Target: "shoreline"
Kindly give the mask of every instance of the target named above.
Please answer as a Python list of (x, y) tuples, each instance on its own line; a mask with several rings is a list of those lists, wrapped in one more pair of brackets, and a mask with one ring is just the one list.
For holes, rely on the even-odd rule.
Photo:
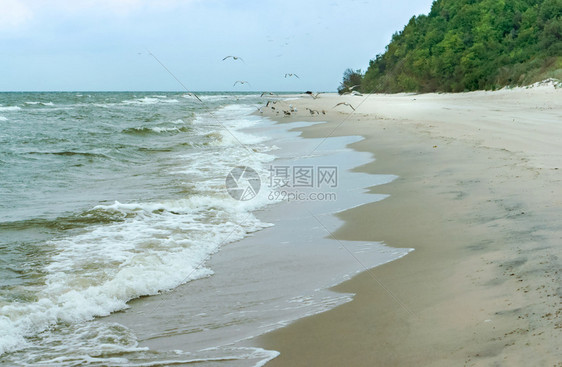
[[(289, 130), (314, 125), (307, 122), (298, 121), (290, 124), (280, 124), (266, 118), (255, 126), (244, 129), (243, 134), (258, 135), (263, 134), (269, 138), (264, 144), (275, 145), (276, 158), (271, 164), (282, 166), (328, 166), (336, 164), (340, 170), (338, 181), (340, 185), (332, 189), (324, 187), (317, 191), (336, 194), (338, 200), (282, 201), (272, 203), (252, 213), (262, 222), (274, 225), (249, 234), (243, 239), (224, 246), (207, 261), (205, 266), (213, 271), (212, 276), (186, 283), (172, 290), (153, 297), (145, 297), (129, 302), (129, 309), (111, 315), (103, 321), (123, 325), (133, 332), (140, 345), (158, 353), (182, 350), (188, 353), (190, 360), (199, 360), (202, 365), (211, 365), (220, 359), (229, 358), (228, 366), (250, 366), (274, 358), (278, 352), (251, 345), (254, 338), (310, 315), (321, 313), (351, 300), (352, 295), (334, 292), (329, 289), (363, 271), (365, 266), (374, 267), (406, 255), (411, 249), (397, 249), (370, 242), (354, 243), (340, 242), (324, 237), (343, 223), (334, 213), (366, 203), (384, 199), (383, 195), (369, 195), (364, 188), (374, 184), (385, 184), (396, 177), (349, 172), (355, 165), (368, 163), (372, 158), (372, 154), (359, 152), (345, 147), (362, 139), (357, 136), (330, 138), (312, 156), (308, 155), (322, 139), (304, 139)], [(262, 177), (260, 196), (274, 191), (268, 187), (268, 177)], [(351, 254), (363, 257), (359, 264)], [(315, 193), (316, 187), (302, 190)]]
[[(304, 138), (332, 136), (363, 136), (364, 140), (351, 144), (352, 149), (375, 154), (375, 161), (359, 167), (354, 171), (399, 175), (398, 179), (388, 184), (371, 188), (370, 193), (391, 194), (387, 199), (347, 210), (336, 215), (346, 223), (334, 233), (336, 239), (350, 241), (381, 241), (390, 247), (413, 248), (417, 251), (396, 261), (371, 269), (336, 287), (335, 291), (356, 294), (353, 301), (321, 314), (303, 319), (259, 338), (257, 344), (282, 353), (267, 366), (332, 365), (436, 365), (561, 365), (562, 353), (559, 346), (562, 334), (560, 274), (561, 230), (557, 221), (561, 210), (560, 165), (562, 155), (556, 139), (562, 136), (560, 90), (536, 88), (491, 92), (475, 92), (456, 95), (378, 95), (363, 97), (323, 95), (317, 99), (306, 98), (277, 103), (278, 110), (294, 104), (299, 112), (281, 121), (302, 120), (328, 120), (323, 124), (298, 129)], [(332, 106), (343, 101), (355, 105), (356, 111), (351, 117), (345, 108)], [(275, 118), (276, 114), (266, 109), (265, 115)], [(327, 113), (314, 115), (307, 108)]]

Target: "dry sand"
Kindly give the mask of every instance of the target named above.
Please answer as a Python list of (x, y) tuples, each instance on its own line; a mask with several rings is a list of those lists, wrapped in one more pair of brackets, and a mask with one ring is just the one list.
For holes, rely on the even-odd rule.
[[(308, 96), (295, 100), (277, 102), (274, 109), (263, 107), (263, 113), (280, 120), (318, 120), (326, 123), (302, 129), (304, 137), (360, 135), (366, 139), (352, 145), (353, 149), (375, 153), (376, 161), (356, 169), (366, 172), (400, 175), (398, 179), (390, 184), (373, 187), (372, 192), (392, 195), (383, 201), (361, 206), (338, 214), (346, 223), (334, 235), (341, 240), (382, 241), (389, 246), (417, 249), (402, 259), (370, 270), (337, 287), (336, 291), (356, 293), (354, 301), (324, 313), (304, 319), (259, 338), (260, 346), (282, 352), (269, 366), (562, 366), (562, 285), (561, 281), (562, 229), (562, 90), (547, 86), (537, 88), (454, 94), (341, 96), (323, 94), (315, 99)], [(298, 109), (285, 119), (282, 111), (290, 109), (289, 104)], [(340, 102), (349, 102), (356, 110), (344, 105), (333, 107)]]

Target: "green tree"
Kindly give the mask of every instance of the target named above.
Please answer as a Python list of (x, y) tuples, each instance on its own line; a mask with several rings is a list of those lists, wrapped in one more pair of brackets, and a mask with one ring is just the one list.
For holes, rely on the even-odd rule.
[(362, 82), (363, 76), (360, 69), (356, 70), (349, 68), (344, 71), (343, 81), (338, 88), (338, 93), (341, 94), (355, 90), (360, 90)]
[(420, 92), (441, 91), (456, 91), (497, 88), (502, 86), (533, 82), (548, 75), (562, 75), (562, 70), (557, 71), (562, 63), (562, 0), (435, 0), (429, 14), (411, 18), (403, 30), (396, 32), (384, 52), (371, 60), (362, 80), (362, 91), (388, 92), (416, 91)]

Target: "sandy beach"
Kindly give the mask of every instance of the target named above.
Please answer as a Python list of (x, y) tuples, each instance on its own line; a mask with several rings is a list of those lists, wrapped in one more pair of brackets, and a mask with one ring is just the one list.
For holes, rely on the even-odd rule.
[[(380, 241), (391, 247), (416, 249), (400, 259), (364, 272), (333, 289), (338, 292), (355, 294), (354, 300), (326, 312), (303, 319), (261, 337), (257, 342), (258, 346), (281, 353), (269, 366), (562, 366), (562, 291), (561, 282), (562, 228), (559, 221), (562, 208), (562, 90), (549, 86), (456, 94), (336, 96), (322, 93), (315, 99), (310, 96), (275, 103), (275, 110), (263, 107), (263, 114), (281, 122), (311, 120), (328, 122), (298, 129), (307, 138), (362, 136), (363, 140), (350, 145), (351, 149), (374, 154), (375, 161), (356, 167), (355, 171), (400, 176), (396, 181), (370, 189), (371, 193), (391, 195), (385, 199), (341, 212), (337, 215), (345, 223), (333, 234), (339, 241)], [(283, 112), (292, 108), (297, 110), (285, 118)]]
[(0, 35), (5, 50), (0, 87), (0, 367), (25, 366), (355, 367), (418, 366), (562, 367), (562, 0), (472, 1), (433, 0), (373, 1), (185, 1), (109, 0), (67, 1), (1, 0)]

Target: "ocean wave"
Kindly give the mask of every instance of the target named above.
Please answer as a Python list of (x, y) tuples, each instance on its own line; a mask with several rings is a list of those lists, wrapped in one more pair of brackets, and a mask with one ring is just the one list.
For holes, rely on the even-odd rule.
[(54, 106), (54, 103), (52, 102), (48, 102), (30, 101), (25, 101), (27, 102), (23, 102), (27, 105), (35, 105), (50, 106)]
[(183, 147), (184, 149), (187, 148), (192, 147), (195, 145), (188, 142), (183, 142), (185, 143), (178, 144), (174, 146), (158, 147), (139, 147), (138, 150), (142, 152), (157, 153), (164, 153), (171, 152), (175, 150)]
[(5, 117), (3, 117), (5, 116), (0, 116), (0, 121), (6, 121), (9, 119)]
[[(70, 367), (79, 365), (120, 366), (136, 366), (140, 367), (155, 366), (190, 365), (201, 365), (229, 363), (236, 361), (245, 361), (244, 365), (252, 365), (256, 367), (261, 367), (279, 355), (279, 352), (250, 347), (232, 347), (228, 346), (199, 351), (195, 353), (176, 350), (151, 350), (146, 347), (140, 347), (137, 338), (130, 329), (116, 323), (85, 323), (70, 326), (63, 336), (51, 334), (47, 343), (52, 347), (46, 350), (42, 348), (30, 351), (24, 361), (19, 360), (17, 365), (33, 365)], [(70, 355), (58, 346), (63, 345), (74, 352)], [(118, 345), (114, 340), (120, 340)]]
[[(92, 103), (91, 105), (95, 106), (96, 107), (107, 108), (111, 108), (120, 104), (114, 103)], [(90, 104), (77, 104), (77, 106), (87, 106)]]
[[(232, 96), (224, 95), (215, 95), (217, 96), (211, 95), (201, 95), (203, 96), (198, 96), (201, 100), (210, 102), (215, 101), (228, 101), (232, 99)], [(192, 96), (188, 95), (184, 95), (181, 97), (186, 98), (193, 98)]]
[(162, 127), (157, 126), (153, 127), (140, 127), (128, 128), (121, 131), (126, 134), (139, 135), (161, 134), (162, 133), (177, 133), (188, 132), (192, 129), (188, 126), (178, 127)]
[(176, 103), (180, 102), (176, 99), (168, 99), (149, 97), (142, 97), (144, 98), (139, 98), (131, 100), (126, 100), (122, 102), (122, 104), (127, 105), (149, 105), (161, 103)]
[(0, 106), (0, 111), (14, 111), (21, 110), (21, 107), (17, 106)]
[(48, 152), (30, 151), (32, 152), (27, 152), (27, 154), (34, 155), (47, 155), (68, 156), (80, 156), (89, 157), (104, 158), (108, 158), (110, 157), (106, 155), (101, 153), (83, 152), (73, 151), (64, 151)]
[[(269, 139), (266, 137), (252, 134), (240, 131), (243, 129), (250, 128), (255, 125), (256, 120), (250, 116), (240, 117), (240, 115), (246, 115), (254, 111), (253, 107), (249, 106), (233, 105), (235, 106), (226, 106), (211, 114), (197, 116), (192, 123), (196, 128), (201, 125), (205, 128), (200, 130), (202, 135), (208, 142), (204, 145), (215, 146), (242, 146), (258, 144)], [(215, 127), (212, 131), (209, 131), (209, 126)], [(230, 116), (238, 116), (235, 120)]]
[(72, 213), (54, 218), (34, 218), (17, 221), (0, 222), (0, 231), (7, 230), (21, 230), (45, 228), (50, 229), (63, 230), (86, 227), (94, 225), (115, 223), (124, 221), (127, 217), (122, 211), (106, 210), (98, 208), (94, 208), (82, 212)]
[(224, 244), (241, 239), (247, 235), (270, 225), (260, 221), (241, 206), (233, 205), (224, 197), (194, 196), (188, 199), (158, 203), (118, 203), (97, 206), (92, 210), (106, 212), (113, 216), (118, 213), (126, 220), (108, 225), (95, 226), (84, 233), (76, 236), (54, 240), (48, 243), (56, 253), (44, 270), (47, 274), (44, 287), (37, 292), (37, 301), (25, 304), (10, 304), (0, 307), (0, 328), (4, 331), (0, 338), (0, 354), (18, 349), (26, 345), (26, 338), (48, 329), (61, 322), (78, 323), (111, 313), (126, 308), (129, 300), (146, 295), (151, 295), (174, 288), (183, 283), (211, 275), (212, 271), (204, 266), (206, 260)]
[[(202, 112), (195, 117), (205, 119), (196, 126), (171, 116), (165, 124), (125, 129), (122, 133), (143, 135), (158, 134), (173, 134), (190, 131), (194, 141), (202, 140), (209, 131), (218, 130), (216, 137), (208, 136), (207, 140), (220, 140), (219, 148), (211, 146), (186, 150), (186, 158), (174, 155), (183, 165), (166, 173), (187, 176), (183, 199), (153, 202), (133, 202), (98, 205), (88, 210), (48, 219), (37, 218), (25, 221), (0, 223), (0, 229), (52, 228), (58, 230), (73, 229), (43, 244), (50, 252), (39, 269), (44, 285), (33, 285), (33, 299), (26, 303), (10, 303), (0, 297), (0, 355), (26, 348), (13, 360), (38, 362), (80, 360), (82, 353), (90, 358), (92, 350), (139, 352), (124, 330), (117, 329), (105, 330), (102, 325), (95, 324), (91, 332), (108, 333), (83, 349), (72, 349), (73, 343), (91, 323), (84, 322), (128, 307), (127, 302), (140, 296), (157, 294), (189, 281), (212, 275), (213, 271), (206, 267), (206, 261), (225, 244), (244, 238), (249, 234), (269, 226), (255, 217), (251, 212), (272, 202), (262, 197), (246, 202), (239, 202), (230, 198), (224, 188), (224, 180), (229, 171), (242, 162), (259, 170), (260, 165), (275, 158), (264, 153), (268, 148), (259, 144), (263, 139), (237, 131), (241, 128), (253, 126), (256, 120), (244, 116), (254, 108), (223, 108), (213, 115)], [(46, 154), (68, 156), (107, 157), (103, 154), (70, 150), (34, 152), (28, 154)], [(141, 103), (151, 104), (160, 95)]]

